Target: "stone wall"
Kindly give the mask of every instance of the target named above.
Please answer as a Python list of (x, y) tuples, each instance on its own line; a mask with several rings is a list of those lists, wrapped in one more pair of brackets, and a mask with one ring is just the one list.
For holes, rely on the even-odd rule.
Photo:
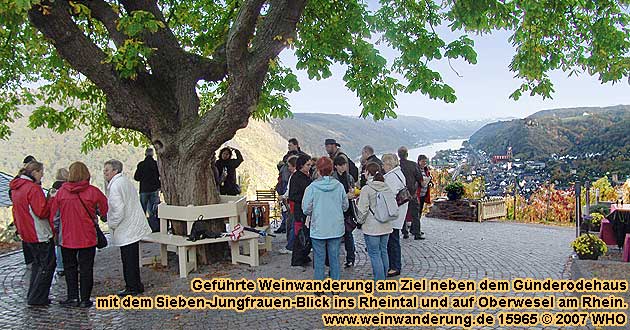
[(463, 199), (458, 201), (440, 200), (434, 201), (429, 213), (426, 215), (427, 217), (461, 221), (474, 222), (478, 221), (477, 201)]

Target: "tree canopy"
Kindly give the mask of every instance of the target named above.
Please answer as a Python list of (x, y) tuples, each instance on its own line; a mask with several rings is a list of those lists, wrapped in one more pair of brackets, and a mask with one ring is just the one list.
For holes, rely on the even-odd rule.
[[(509, 68), (523, 84), (509, 97), (517, 99), (524, 93), (549, 97), (554, 93), (549, 71), (563, 70), (569, 75), (584, 73), (597, 76), (601, 82), (620, 82), (630, 74), (629, 0), (501, 0), (455, 0), (433, 1), (388, 0), (374, 1), (348, 0), (101, 0), (79, 1), (57, 0), (0, 0), (0, 139), (10, 135), (9, 123), (21, 116), (17, 104), (36, 104), (37, 108), (30, 117), (30, 127), (46, 126), (58, 132), (81, 128), (86, 130), (85, 151), (113, 142), (153, 143), (165, 158), (173, 150), (181, 157), (213, 151), (246, 124), (250, 117), (261, 119), (291, 116), (286, 94), (300, 89), (294, 70), (306, 70), (311, 80), (330, 78), (332, 64), (343, 64), (345, 85), (356, 94), (362, 105), (361, 116), (379, 119), (396, 116), (396, 94), (418, 92), (433, 99), (454, 102), (457, 94), (433, 67), (436, 62), (459, 59), (472, 64), (476, 63), (476, 55), (470, 33), (490, 33), (498, 28), (512, 31), (511, 41), (516, 51)], [(286, 48), (292, 48), (297, 58), (297, 67), (289, 67), (279, 61), (278, 54)], [(378, 44), (393, 48), (398, 55), (389, 62), (378, 49)], [(436, 32), (439, 26), (449, 26), (457, 37), (450, 40)], [(37, 83), (39, 88), (27, 89)]]
[[(254, 117), (264, 119), (291, 115), (285, 93), (300, 89), (293, 70), (307, 70), (309, 78), (322, 79), (331, 76), (331, 65), (338, 62), (346, 66), (344, 78), (347, 87), (359, 97), (363, 109), (361, 115), (379, 118), (395, 116), (395, 94), (419, 92), (429, 97), (450, 102), (456, 101), (455, 92), (430, 65), (435, 61), (461, 58), (470, 63), (476, 63), (476, 54), (467, 32), (489, 33), (494, 29), (514, 30), (511, 41), (518, 49), (509, 67), (523, 83), (511, 96), (516, 99), (524, 92), (549, 98), (554, 92), (547, 73), (560, 68), (571, 75), (582, 72), (598, 76), (602, 82), (616, 82), (627, 76), (630, 69), (627, 1), (528, 0), (514, 1), (473, 0), (447, 1), (381, 1), (371, 10), (366, 2), (355, 0), (312, 0), (306, 2), (296, 33), (272, 35), (274, 42), (293, 48), (298, 59), (296, 68), (286, 67), (274, 57), (269, 60), (269, 68)], [(212, 67), (211, 62), (227, 63), (225, 48), (230, 31), (239, 23), (238, 17), (250, 4), (256, 7), (255, 38), (267, 28), (264, 23), (283, 1), (223, 1), (197, 0), (109, 1), (105, 0), (77, 1), (3, 0), (0, 4), (0, 91), (3, 95), (0, 108), (0, 137), (7, 137), (9, 131), (6, 123), (19, 116), (15, 105), (27, 103), (42, 104), (30, 119), (31, 127), (47, 126), (61, 132), (83, 126), (88, 127), (85, 149), (93, 149), (110, 142), (130, 141), (138, 144), (142, 136), (129, 130), (116, 130), (111, 126), (124, 126), (105, 115), (106, 95), (85, 70), (108, 70), (109, 74), (97, 73), (103, 78), (129, 84), (141, 83), (142, 76), (158, 76), (163, 69), (157, 59), (178, 52), (198, 61), (196, 85), (201, 101), (200, 113), (210, 109), (225, 92), (228, 80), (220, 65)], [(79, 54), (67, 55), (55, 48), (56, 37), (42, 34), (43, 25), (81, 40), (83, 49), (71, 49)], [(375, 43), (384, 43), (400, 52), (393, 62), (387, 62), (375, 47)], [(462, 34), (455, 40), (445, 40), (434, 30), (443, 23)], [(67, 57), (93, 56), (97, 52), (100, 57), (82, 65)], [(28, 83), (44, 82), (37, 91), (24, 89)], [(62, 112), (51, 108), (51, 104), (62, 104)], [(57, 10), (64, 11), (64, 15), (55, 14)]]

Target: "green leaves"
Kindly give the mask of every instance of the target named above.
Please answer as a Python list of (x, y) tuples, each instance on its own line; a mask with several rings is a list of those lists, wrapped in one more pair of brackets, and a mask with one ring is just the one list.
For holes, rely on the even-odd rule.
[(105, 61), (108, 63), (112, 63), (119, 74), (121, 78), (136, 80), (139, 71), (144, 71), (148, 70), (148, 66), (147, 62), (149, 57), (151, 56), (155, 49), (148, 47), (141, 41), (137, 39), (126, 39), (123, 45), (115, 52), (109, 54)]
[[(630, 76), (630, 38), (628, 1), (536, 0), (456, 0), (438, 1), (380, 0), (377, 4), (363, 0), (309, 0), (298, 25), (297, 37), (291, 44), (297, 58), (296, 70), (306, 70), (310, 79), (325, 79), (333, 75), (332, 66), (339, 65), (345, 69), (343, 77), (346, 86), (357, 95), (361, 104), (361, 116), (377, 120), (396, 116), (396, 96), (400, 93), (421, 93), (424, 97), (455, 103), (456, 93), (436, 68), (438, 63), (454, 61), (475, 64), (478, 58), (469, 32), (484, 34), (499, 29), (513, 31), (510, 40), (516, 51), (509, 68), (522, 85), (509, 96), (515, 100), (525, 94), (551, 97), (554, 91), (549, 72), (560, 69), (570, 75), (585, 73), (595, 76), (602, 82), (619, 83)], [(20, 115), (17, 105), (37, 103), (38, 107), (31, 116), (30, 125), (34, 127), (49, 127), (59, 132), (88, 127), (85, 151), (112, 142), (145, 143), (141, 134), (112, 128), (105, 113), (105, 95), (61, 58), (53, 44), (31, 26), (27, 14), (30, 9), (49, 15), (52, 7), (41, 5), (41, 0), (0, 0), (0, 138), (6, 138), (10, 132), (7, 125)], [(216, 60), (242, 4), (240, 0), (157, 0), (161, 12), (159, 18), (146, 11), (128, 11), (108, 0), (118, 18), (116, 28), (129, 38), (118, 48), (103, 24), (94, 18), (85, 1), (68, 1), (73, 20), (90, 40), (107, 54), (106, 62), (111, 63), (122, 79), (135, 80), (140, 72), (151, 75), (152, 57), (163, 53), (146, 45), (142, 38), (168, 28), (185, 51)], [(259, 120), (292, 115), (286, 94), (299, 90), (297, 79), (291, 68), (272, 60), (254, 115)], [(198, 84), (201, 105), (199, 114), (209, 110), (224, 95), (230, 76), (220, 82)], [(448, 25), (454, 33), (454, 38), (440, 33)], [(258, 22), (264, 21), (269, 6), (265, 5)], [(23, 86), (41, 86), (37, 91), (25, 91)]]
[(117, 25), (117, 29), (127, 35), (131, 37), (136, 37), (141, 33), (147, 31), (153, 33), (157, 32), (161, 28), (166, 28), (165, 24), (161, 21), (155, 18), (153, 14), (145, 11), (132, 11), (131, 14), (121, 17)]

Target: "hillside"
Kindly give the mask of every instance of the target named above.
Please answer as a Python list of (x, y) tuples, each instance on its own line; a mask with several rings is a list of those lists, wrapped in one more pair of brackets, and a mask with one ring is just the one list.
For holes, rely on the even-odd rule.
[(457, 121), (437, 121), (420, 117), (406, 116), (400, 116), (396, 119), (391, 119), (375, 122), (371, 119), (330, 114), (304, 113), (296, 113), (293, 118), (273, 121), (272, 126), (279, 134), (287, 139), (293, 137), (298, 139), (304, 151), (313, 155), (319, 155), (324, 154), (324, 139), (333, 138), (337, 140), (348, 155), (356, 159), (361, 154), (361, 148), (365, 145), (370, 145), (374, 147), (377, 153), (388, 152), (393, 152), (400, 146), (417, 147), (434, 142), (458, 138), (468, 138), (472, 133), (490, 121)]
[[(144, 158), (144, 148), (137, 148), (127, 145), (110, 145), (86, 155), (80, 152), (80, 146), (83, 139), (83, 132), (76, 130), (60, 135), (49, 129), (43, 128), (32, 130), (26, 126), (28, 120), (25, 116), (10, 126), (13, 132), (9, 140), (0, 140), (0, 171), (14, 175), (21, 165), (24, 157), (29, 153), (45, 164), (45, 172), (43, 180), (44, 187), (50, 187), (54, 181), (56, 168), (69, 166), (73, 162), (79, 160), (86, 163), (92, 174), (92, 183), (104, 190), (104, 181), (102, 173), (103, 163), (107, 160), (114, 158), (123, 162), (125, 173), (133, 175), (137, 163)], [(256, 189), (268, 189), (276, 184), (277, 176), (276, 164), (286, 151), (286, 143), (282, 137), (273, 131), (268, 123), (250, 120), (248, 127), (238, 131), (234, 139), (226, 144), (241, 149), (245, 160), (237, 171), (249, 196), (254, 197)], [(0, 208), (0, 230), (9, 219), (11, 215), (6, 208)], [(30, 109), (23, 109), (25, 113), (29, 113)], [(260, 141), (265, 141), (263, 146)]]
[(628, 149), (630, 145), (630, 105), (620, 105), (611, 107), (599, 108), (575, 108), (546, 110), (540, 111), (526, 118), (488, 124), (473, 134), (469, 140), (471, 145), (490, 154), (503, 154), (508, 145), (512, 145), (515, 155), (520, 158), (537, 159), (546, 159), (553, 154), (578, 156), (591, 153), (600, 153), (605, 157), (610, 157), (616, 155), (628, 155)]

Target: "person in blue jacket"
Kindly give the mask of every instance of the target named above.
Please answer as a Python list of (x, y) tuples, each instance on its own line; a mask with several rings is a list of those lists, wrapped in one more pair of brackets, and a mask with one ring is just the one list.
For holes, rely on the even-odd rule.
[(327, 157), (322, 157), (317, 161), (316, 165), (320, 178), (310, 184), (306, 189), (302, 202), (302, 208), (305, 215), (310, 216), (310, 235), (314, 252), (314, 279), (319, 280), (324, 279), (326, 253), (328, 253), (330, 268), (330, 277), (335, 280), (340, 280), (339, 250), (342, 238), (345, 234), (344, 213), (348, 208), (349, 204), (346, 192), (342, 184), (331, 176), (333, 169), (333, 161)]

